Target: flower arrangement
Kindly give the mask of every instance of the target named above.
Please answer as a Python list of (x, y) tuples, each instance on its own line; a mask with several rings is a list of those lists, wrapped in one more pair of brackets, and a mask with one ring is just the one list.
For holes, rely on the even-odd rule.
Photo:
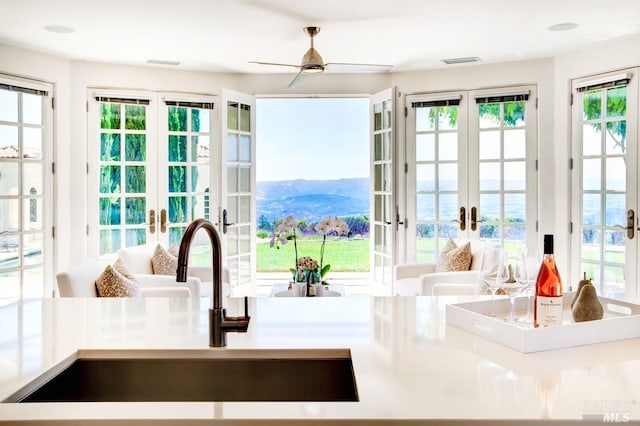
[(326, 217), (316, 224), (315, 229), (323, 238), (320, 250), (320, 263), (308, 256), (299, 258), (298, 254), (296, 228), (297, 228), (295, 219), (290, 215), (274, 228), (269, 247), (279, 249), (280, 245), (286, 245), (289, 240), (293, 240), (295, 257), (295, 267), (290, 270), (293, 276), (293, 280), (297, 282), (305, 282), (309, 276), (309, 283), (317, 283), (328, 284), (324, 279), (325, 275), (330, 271), (330, 264), (324, 264), (324, 257), (326, 241), (328, 235), (340, 235), (347, 234), (349, 230), (348, 224), (343, 220), (335, 216)]

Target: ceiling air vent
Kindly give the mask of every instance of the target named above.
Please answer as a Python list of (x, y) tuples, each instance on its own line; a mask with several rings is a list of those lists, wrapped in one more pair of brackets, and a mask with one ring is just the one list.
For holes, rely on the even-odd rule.
[(146, 61), (149, 64), (160, 65), (164, 65), (177, 66), (181, 64), (182, 63), (178, 61), (162, 60), (150, 59)]
[(458, 58), (454, 58), (444, 59), (442, 61), (447, 64), (459, 64), (466, 63), (479, 62), (481, 58), (477, 57), (462, 57)]

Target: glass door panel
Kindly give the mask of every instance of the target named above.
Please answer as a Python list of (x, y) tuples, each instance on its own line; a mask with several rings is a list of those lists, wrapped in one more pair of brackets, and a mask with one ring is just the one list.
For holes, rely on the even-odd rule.
[(38, 84), (36, 89), (32, 82), (0, 78), (0, 298), (13, 299), (51, 295), (53, 274), (51, 228), (53, 224), (52, 211), (52, 181), (47, 173), (50, 153), (52, 149), (52, 140), (48, 125), (52, 121), (51, 101), (49, 95), (52, 88), (48, 85)]
[(127, 103), (123, 100), (106, 102), (100, 101), (95, 104), (98, 110), (99, 128), (99, 144), (90, 144), (90, 151), (98, 151), (99, 159), (97, 165), (99, 171), (98, 198), (98, 255), (112, 257), (121, 247), (145, 244), (156, 231), (155, 224), (155, 209), (156, 179), (151, 177), (155, 163), (156, 144), (150, 136), (150, 127), (155, 127), (155, 110), (149, 111), (149, 102), (139, 103)]
[(222, 160), (222, 207), (220, 229), (226, 253), (226, 264), (231, 276), (233, 295), (250, 295), (254, 294), (255, 268), (255, 235), (256, 231), (255, 208), (255, 135), (253, 123), (255, 123), (255, 97), (227, 90), (223, 91), (222, 112), (224, 126), (222, 130), (223, 149)]
[(510, 253), (515, 255), (521, 248), (537, 252), (536, 224), (537, 218), (537, 182), (535, 166), (536, 152), (536, 128), (537, 116), (535, 108), (536, 87), (511, 88), (506, 94), (500, 94), (493, 90), (469, 92), (474, 101), (470, 108), (470, 148), (470, 202), (471, 206), (470, 231), (475, 237), (501, 245)]
[[(580, 188), (574, 195), (574, 201), (578, 207), (574, 209), (573, 220), (578, 229), (574, 229), (573, 243), (579, 256), (579, 262), (574, 263), (572, 272), (581, 277), (584, 272), (593, 280), (602, 295), (617, 298), (633, 297), (638, 292), (635, 282), (637, 258), (637, 244), (634, 239), (637, 231), (637, 153), (637, 120), (638, 88), (635, 71), (622, 74), (625, 78), (609, 75), (591, 78), (597, 84), (590, 84), (590, 78), (574, 82), (575, 99), (574, 104), (574, 127), (576, 134), (574, 141), (574, 150), (577, 163), (574, 172), (574, 188)], [(611, 78), (607, 84), (600, 83)]]
[(466, 224), (461, 221), (460, 214), (466, 215), (466, 146), (461, 143), (465, 142), (465, 129), (460, 120), (466, 116), (460, 94), (451, 93), (434, 96), (420, 95), (407, 97), (408, 118), (407, 125), (410, 130), (407, 150), (408, 158), (413, 158), (407, 170), (408, 198), (407, 203), (409, 212), (415, 212), (415, 220), (408, 223), (408, 262), (435, 263), (438, 254), (449, 238), (456, 239), (467, 236)]
[(394, 138), (394, 112), (393, 103), (395, 98), (393, 89), (388, 89), (371, 97), (372, 130), (371, 143), (371, 177), (372, 200), (371, 235), (371, 267), (374, 281), (382, 284), (390, 289), (392, 284), (392, 266), (394, 262), (394, 252), (396, 219), (395, 215), (394, 154), (395, 147)]

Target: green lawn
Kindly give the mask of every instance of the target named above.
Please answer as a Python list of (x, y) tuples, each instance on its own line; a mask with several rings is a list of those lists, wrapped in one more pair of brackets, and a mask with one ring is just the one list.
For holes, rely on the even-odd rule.
[[(326, 241), (324, 264), (331, 264), (331, 271), (338, 272), (360, 272), (369, 271), (369, 239), (332, 239)], [(259, 240), (257, 244), (257, 272), (275, 272), (288, 271), (295, 266), (294, 242), (290, 242), (279, 249), (269, 247), (269, 240)], [(298, 257), (309, 256), (320, 262), (320, 257), (321, 238), (316, 237), (298, 239)]]

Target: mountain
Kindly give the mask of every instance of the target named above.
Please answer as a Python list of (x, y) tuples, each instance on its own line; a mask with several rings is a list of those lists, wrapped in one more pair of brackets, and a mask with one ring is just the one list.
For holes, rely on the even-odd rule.
[(271, 181), (257, 182), (257, 197), (256, 206), (258, 219), (263, 215), (270, 224), (275, 220), (283, 218), (291, 214), (298, 220), (304, 219), (308, 222), (315, 222), (329, 215), (342, 216), (369, 216), (369, 178), (352, 178), (350, 179), (326, 180), (305, 180), (301, 179), (284, 181)]

